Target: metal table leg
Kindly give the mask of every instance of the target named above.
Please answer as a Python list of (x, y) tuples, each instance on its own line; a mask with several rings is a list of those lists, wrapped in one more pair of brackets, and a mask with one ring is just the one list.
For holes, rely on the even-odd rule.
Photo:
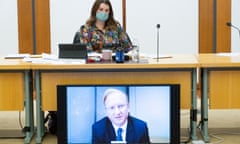
[(45, 132), (44, 129), (44, 124), (43, 122), (44, 114), (41, 107), (41, 89), (40, 84), (41, 86), (40, 81), (41, 83), (40, 78), (40, 71), (36, 70), (35, 73), (35, 78), (36, 94), (36, 112), (37, 126), (37, 130), (36, 143), (40, 143), (42, 142), (42, 138)]
[(31, 79), (31, 71), (27, 71), (29, 70), (25, 71), (24, 70), (24, 75), (25, 91), (25, 126), (26, 130), (25, 137), (25, 143), (30, 143), (32, 136), (33, 138), (34, 130), (34, 121), (33, 104), (33, 98), (31, 94), (32, 94), (31, 89), (31, 83), (30, 85)]
[(202, 71), (203, 75), (202, 73), (202, 94), (201, 111), (201, 123), (202, 121), (201, 129), (201, 133), (203, 137), (203, 139), (205, 142), (209, 142), (208, 129), (208, 72), (207, 68), (203, 68)]
[(197, 92), (196, 94), (197, 88), (197, 69), (193, 69), (192, 72), (192, 91), (191, 106), (191, 115), (190, 117), (191, 137), (192, 140), (196, 140), (198, 139), (197, 134)]

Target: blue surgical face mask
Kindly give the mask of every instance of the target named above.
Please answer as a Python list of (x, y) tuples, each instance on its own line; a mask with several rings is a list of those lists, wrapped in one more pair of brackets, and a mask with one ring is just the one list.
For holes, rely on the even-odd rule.
[(108, 19), (109, 15), (108, 13), (104, 12), (98, 12), (96, 13), (96, 17), (99, 21), (103, 21), (104, 22)]

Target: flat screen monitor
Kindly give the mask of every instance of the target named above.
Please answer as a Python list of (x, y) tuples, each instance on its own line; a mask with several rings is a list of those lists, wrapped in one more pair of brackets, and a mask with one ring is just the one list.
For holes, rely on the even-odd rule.
[(177, 84), (167, 84), (165, 85), (61, 85), (57, 86), (57, 105), (58, 127), (58, 131), (57, 138), (59, 144), (64, 143), (74, 144), (83, 143), (91, 143), (92, 129), (93, 123), (99, 120), (105, 116), (105, 109), (103, 101), (103, 95), (105, 90), (111, 88), (119, 89), (128, 95), (130, 108), (130, 115), (138, 118), (146, 122), (148, 127), (150, 140), (153, 143), (171, 143), (175, 144), (180, 142), (180, 86)]

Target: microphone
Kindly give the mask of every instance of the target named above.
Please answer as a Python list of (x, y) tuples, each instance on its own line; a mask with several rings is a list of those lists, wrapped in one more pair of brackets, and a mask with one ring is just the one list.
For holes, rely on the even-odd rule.
[(159, 60), (159, 34), (160, 24), (157, 24), (157, 63)]
[(240, 29), (232, 24), (231, 22), (227, 22), (226, 24), (227, 26), (235, 28), (238, 32), (239, 34), (239, 38), (240, 36)]

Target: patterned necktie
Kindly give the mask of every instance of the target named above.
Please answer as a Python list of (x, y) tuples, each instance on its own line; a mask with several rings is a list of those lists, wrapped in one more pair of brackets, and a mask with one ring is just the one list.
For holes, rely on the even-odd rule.
[(118, 128), (117, 132), (116, 141), (122, 141), (123, 140), (122, 137), (122, 133), (123, 129), (122, 128)]

